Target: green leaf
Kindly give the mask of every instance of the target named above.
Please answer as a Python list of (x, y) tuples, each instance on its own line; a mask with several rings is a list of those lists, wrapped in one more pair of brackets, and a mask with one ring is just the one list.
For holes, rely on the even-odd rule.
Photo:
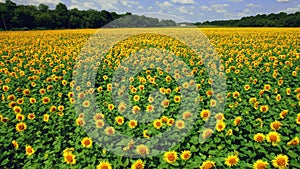
[(1, 164), (3, 166), (4, 166), (9, 162), (9, 158), (8, 160), (7, 158), (3, 160)]

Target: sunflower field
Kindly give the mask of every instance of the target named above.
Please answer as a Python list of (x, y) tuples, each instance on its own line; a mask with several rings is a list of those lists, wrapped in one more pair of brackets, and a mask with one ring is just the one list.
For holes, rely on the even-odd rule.
[[(214, 168), (252, 168), (256, 169), (279, 168), (300, 168), (300, 76), (300, 28), (205, 28), (198, 30), (202, 32), (203, 36), (194, 35), (189, 28), (166, 28), (162, 30), (151, 28), (137, 30), (123, 29), (30, 31), (24, 32), (0, 32), (0, 94), (1, 98), (0, 111), (0, 168), (97, 168), (101, 169), (126, 168), (138, 169), (147, 168), (209, 169)], [(164, 35), (166, 32), (183, 37), (192, 44), (199, 44), (198, 40), (205, 35), (211, 44), (200, 49), (209, 48), (201, 56), (192, 47), (173, 37)], [(138, 33), (114, 43), (113, 38), (132, 33)], [(219, 78), (224, 79), (224, 84), (216, 82)], [(107, 51), (101, 50), (110, 42)], [(92, 41), (97, 36), (102, 42)], [(149, 33), (154, 31), (162, 34)]]

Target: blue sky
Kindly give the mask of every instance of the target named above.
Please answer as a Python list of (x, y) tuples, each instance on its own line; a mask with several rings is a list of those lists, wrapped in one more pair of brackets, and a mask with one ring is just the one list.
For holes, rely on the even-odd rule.
[(61, 2), (67, 5), (68, 9), (77, 8), (83, 10), (90, 9), (114, 11), (120, 13), (131, 12), (134, 14), (138, 14), (165, 19), (172, 19), (178, 22), (186, 21), (191, 22), (211, 20), (237, 19), (246, 16), (267, 13), (277, 13), (282, 12), (292, 13), (300, 11), (300, 0), (11, 0), (19, 4), (32, 4), (37, 5), (41, 3), (47, 4), (53, 9), (57, 3)]

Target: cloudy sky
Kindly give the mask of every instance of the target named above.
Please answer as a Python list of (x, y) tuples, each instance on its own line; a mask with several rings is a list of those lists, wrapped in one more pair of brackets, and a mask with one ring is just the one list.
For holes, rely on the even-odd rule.
[[(235, 19), (250, 15), (276, 13), (283, 11), (289, 13), (293, 13), (300, 10), (300, 0), (11, 0), (19, 4), (31, 4), (38, 5), (40, 2), (48, 5), (53, 9), (57, 3), (61, 2), (67, 5), (68, 9), (77, 8), (83, 10), (90, 9), (114, 11), (120, 13), (131, 12), (135, 14), (142, 14), (148, 16), (176, 20), (177, 22), (181, 22), (185, 21), (192, 22), (211, 20)], [(6, 0), (0, 0), (1, 2)]]

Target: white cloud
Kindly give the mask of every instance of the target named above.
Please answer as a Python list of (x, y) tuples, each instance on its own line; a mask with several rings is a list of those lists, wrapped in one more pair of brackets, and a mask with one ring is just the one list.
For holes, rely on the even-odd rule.
[(213, 10), (207, 6), (204, 5), (200, 7), (202, 11), (206, 12), (211, 11)]
[(246, 6), (250, 8), (254, 8), (261, 7), (261, 5), (250, 3), (249, 2)]
[(277, 2), (289, 2), (293, 0), (291, 0), (277, 0)]
[(140, 5), (136, 8), (139, 9), (143, 9), (145, 8), (141, 5)]
[(172, 3), (179, 4), (186, 4), (186, 5), (190, 4), (194, 4), (195, 3), (194, 0), (171, 0)]
[(242, 12), (238, 12), (237, 15), (239, 17), (243, 17), (248, 16), (252, 14), (251, 10), (249, 8), (245, 8)]
[[(24, 2), (24, 0), (11, 0), (14, 2), (18, 4), (22, 4), (35, 5), (44, 4), (51, 5), (55, 5), (59, 3), (63, 3), (63, 1), (61, 0), (28, 0)], [(5, 0), (1, 0), (4, 2), (5, 2)]]
[(211, 6), (211, 7), (215, 12), (220, 13), (227, 13), (227, 11), (228, 10), (224, 9), (230, 6), (227, 4), (214, 4), (212, 5)]
[(122, 5), (127, 7), (130, 8), (133, 6), (131, 5), (138, 5), (139, 3), (140, 2), (129, 0), (120, 0), (120, 1)]
[(147, 8), (149, 11), (153, 9), (153, 8), (154, 7), (150, 6)]
[(158, 1), (156, 1), (156, 5), (157, 5), (161, 8), (166, 8), (174, 6), (172, 5), (174, 4), (169, 3), (171, 2), (165, 1), (162, 3), (161, 3)]
[(182, 6), (178, 8), (178, 11), (183, 14), (194, 15), (194, 13), (184, 6)]
[(299, 12), (300, 10), (300, 5), (295, 6), (297, 7), (292, 8), (288, 8), (284, 11), (288, 13), (292, 13)]
[(227, 1), (234, 2), (243, 2), (243, 0), (229, 0)]
[(71, 3), (70, 8), (87, 9), (107, 10), (118, 10), (117, 6), (119, 1), (117, 0), (100, 0), (102, 1), (94, 0), (89, 0), (89, 2), (86, 2), (82, 0), (71, 0)]

